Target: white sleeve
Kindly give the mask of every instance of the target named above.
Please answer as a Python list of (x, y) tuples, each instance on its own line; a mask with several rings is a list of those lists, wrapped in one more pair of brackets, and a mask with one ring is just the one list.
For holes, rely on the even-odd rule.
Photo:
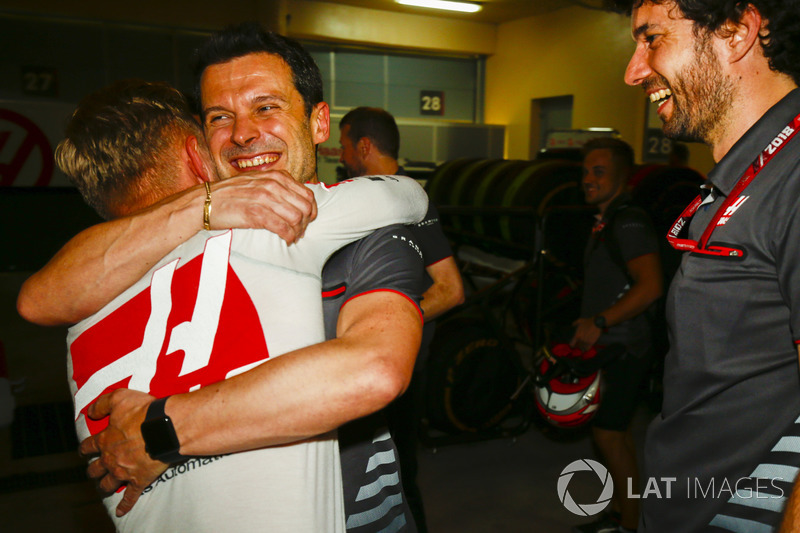
[(393, 224), (410, 224), (420, 222), (427, 212), (428, 198), (424, 190), (414, 179), (403, 176), (366, 176), (345, 181), (332, 185), (316, 184), (308, 186), (314, 191), (318, 206), (318, 216), (308, 227), (302, 240), (330, 242), (332, 248), (326, 253), (331, 253), (337, 249), (366, 235), (376, 229)]

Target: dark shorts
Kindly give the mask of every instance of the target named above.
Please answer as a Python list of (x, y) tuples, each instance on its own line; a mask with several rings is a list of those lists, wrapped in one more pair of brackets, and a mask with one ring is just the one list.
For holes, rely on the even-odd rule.
[(649, 355), (637, 357), (627, 353), (622, 357), (616, 359), (603, 368), (604, 387), (598, 412), (592, 422), (594, 426), (604, 430), (624, 431), (628, 428), (635, 412), (642, 384), (650, 368), (650, 359)]

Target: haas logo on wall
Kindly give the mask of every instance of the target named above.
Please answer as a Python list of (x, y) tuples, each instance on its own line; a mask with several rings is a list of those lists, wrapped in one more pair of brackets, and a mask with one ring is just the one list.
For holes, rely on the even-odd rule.
[[(149, 286), (76, 338), (69, 348), (76, 388), (75, 418), (102, 394), (123, 387), (144, 391), (158, 397), (190, 391), (224, 379), (258, 364), (269, 356), (257, 311), (245, 288), (229, 264), (230, 248), (232, 233), (227, 233), (208, 239), (204, 253), (177, 269), (178, 258), (155, 271)], [(94, 435), (106, 425), (106, 421), (92, 421), (87, 418), (89, 429)]]
[(71, 187), (69, 179), (57, 168), (54, 158), (54, 149), (64, 137), (64, 127), (76, 107), (74, 103), (43, 101), (13, 100), (0, 100), (0, 186), (29, 187)]
[(45, 134), (36, 123), (25, 116), (9, 109), (0, 108), (0, 185), (4, 186), (19, 185), (47, 186), (53, 177), (54, 163), (50, 142)]

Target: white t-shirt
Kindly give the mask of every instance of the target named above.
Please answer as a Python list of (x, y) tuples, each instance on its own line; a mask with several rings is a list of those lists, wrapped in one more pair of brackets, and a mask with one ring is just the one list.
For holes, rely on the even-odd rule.
[[(389, 223), (415, 223), (422, 219), (427, 209), (427, 194), (412, 179), (386, 176), (358, 178), (332, 186), (310, 185), (318, 203), (318, 215), (301, 240), (290, 246), (272, 233), (262, 230), (202, 231), (164, 257), (149, 273), (100, 311), (68, 330), (68, 375), (74, 399), (77, 431), (81, 439), (100, 431), (107, 422), (89, 420), (85, 410), (99, 395), (124, 386), (160, 397), (190, 391), (233, 376), (281, 354), (323, 341), (320, 273), (325, 262), (335, 250)], [(297, 443), (223, 456), (198, 458), (170, 468), (144, 492), (132, 511), (120, 519), (113, 515), (122, 493), (112, 495), (103, 500), (119, 531), (152, 532), (328, 532), (345, 531), (338, 449), (335, 432)]]

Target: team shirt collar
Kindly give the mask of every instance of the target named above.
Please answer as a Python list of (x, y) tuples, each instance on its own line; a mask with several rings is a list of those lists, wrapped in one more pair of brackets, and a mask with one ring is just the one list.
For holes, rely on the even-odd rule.
[(785, 127), (787, 123), (797, 115), (800, 110), (800, 89), (794, 89), (765, 113), (733, 146), (708, 175), (708, 182), (714, 189), (716, 193), (726, 196), (730, 193), (741, 176), (742, 169), (746, 168), (755, 160), (777, 133)]

